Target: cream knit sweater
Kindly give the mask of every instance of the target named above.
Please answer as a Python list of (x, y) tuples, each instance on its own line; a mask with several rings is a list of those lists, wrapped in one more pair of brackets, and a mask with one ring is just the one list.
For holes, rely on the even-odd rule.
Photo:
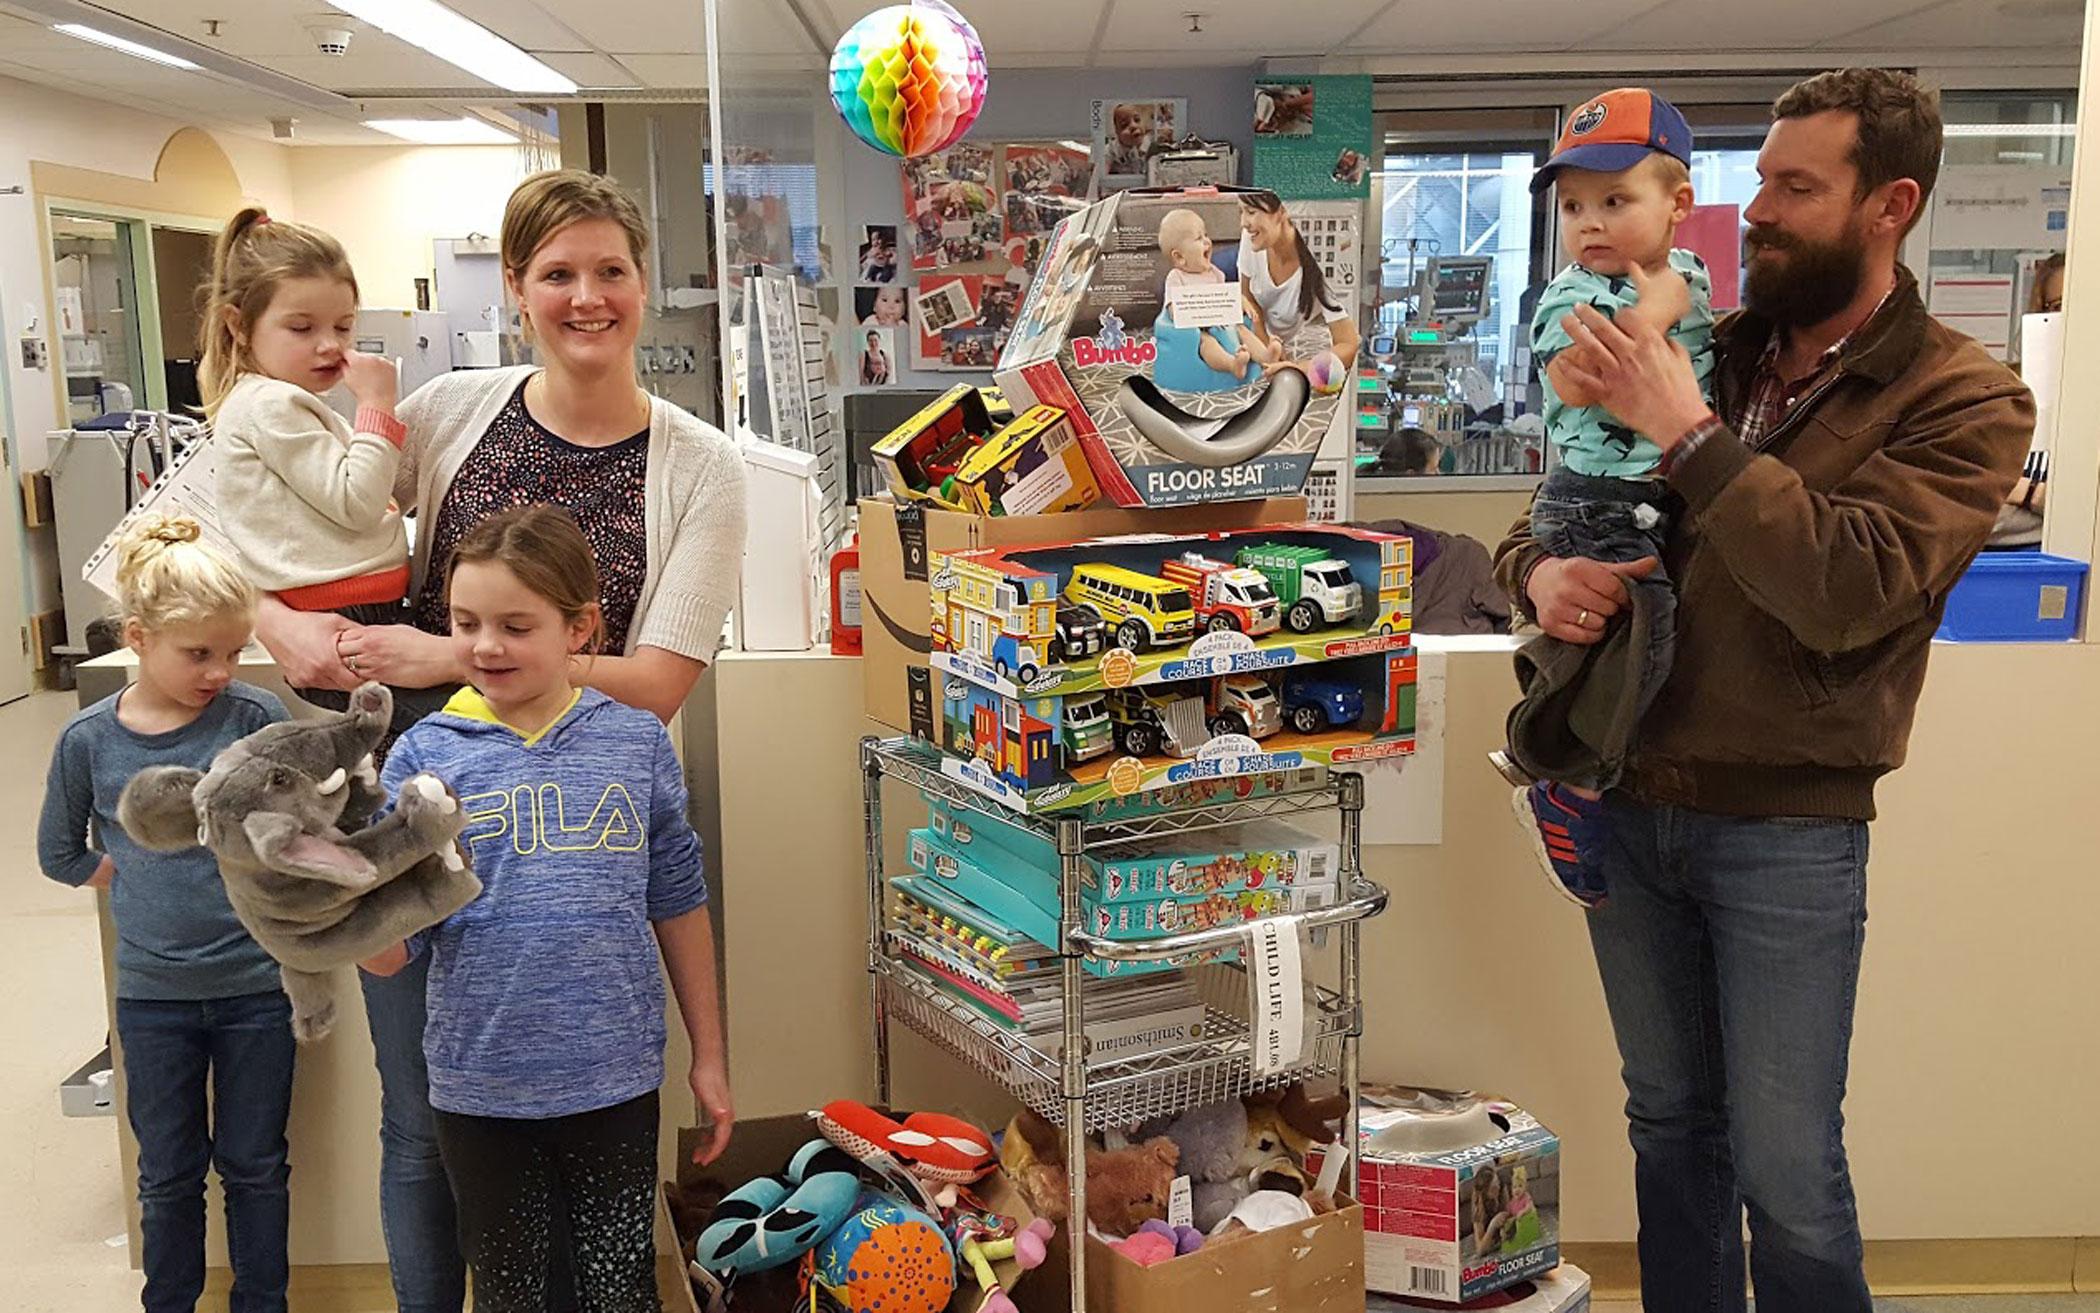
[[(644, 493), (647, 571), (623, 656), (646, 644), (707, 662), (715, 656), (739, 584), (746, 534), (744, 471), (741, 453), (725, 434), (661, 398), (652, 398)], [(405, 511), (419, 511), (410, 597), (420, 596), (440, 511), (456, 475), (522, 381), (536, 371), (535, 365), (500, 369), (459, 371), (431, 380), (402, 403), (397, 414), (409, 431), (394, 487), (394, 497)]]
[(271, 592), (345, 580), (397, 568), (407, 560), (408, 548), (400, 512), (389, 503), (401, 453), (382, 436), (356, 432), (314, 395), (293, 384), (250, 372), (239, 379), (215, 413), (211, 439), (216, 461), (215, 490), (221, 526), (251, 580), (261, 590)]

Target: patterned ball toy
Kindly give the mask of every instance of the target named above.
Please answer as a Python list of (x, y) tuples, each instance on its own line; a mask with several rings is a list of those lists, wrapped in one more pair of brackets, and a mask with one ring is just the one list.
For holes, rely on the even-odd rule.
[(958, 1288), (956, 1262), (950, 1241), (932, 1217), (879, 1193), (863, 1191), (852, 1214), (810, 1255), (808, 1273), (851, 1313), (942, 1313)]
[(1317, 353), (1306, 365), (1306, 373), (1314, 389), (1321, 394), (1330, 394), (1340, 390), (1347, 382), (1348, 368), (1336, 352), (1330, 350)]
[(963, 136), (984, 106), (987, 81), (985, 50), (972, 26), (943, 0), (915, 0), (874, 11), (852, 25), (836, 46), (829, 66), (832, 102), (856, 136), (879, 151), (910, 158), (945, 149)]

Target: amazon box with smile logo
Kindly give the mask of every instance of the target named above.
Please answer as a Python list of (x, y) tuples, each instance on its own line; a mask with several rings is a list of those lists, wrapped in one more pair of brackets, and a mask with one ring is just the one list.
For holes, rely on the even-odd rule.
[(933, 553), (995, 546), (1041, 546), (1092, 537), (1134, 533), (1188, 534), (1304, 520), (1306, 503), (1295, 497), (1153, 511), (1102, 508), (1054, 515), (982, 517), (879, 497), (860, 501), (860, 521), (865, 697), (867, 714), (881, 725), (936, 741), (937, 713), (929, 670), (931, 617), (928, 572)]
[[(1211, 187), (1129, 191), (1112, 195), (1067, 217), (1055, 229), (998, 365), (997, 383), (1017, 411), (1045, 403), (1063, 411), (1105, 496), (1117, 506), (1158, 508), (1298, 494), (1344, 399), (1354, 363), (1335, 354), (1332, 324), (1356, 313), (1346, 294), (1320, 288), (1321, 273), (1274, 192)], [(1305, 263), (1279, 280), (1275, 270), (1303, 259)]]

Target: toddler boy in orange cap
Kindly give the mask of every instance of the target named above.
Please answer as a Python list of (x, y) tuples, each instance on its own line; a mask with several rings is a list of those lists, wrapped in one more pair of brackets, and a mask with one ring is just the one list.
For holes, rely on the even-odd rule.
[[(1643, 321), (1685, 348), (1703, 388), (1713, 368), (1710, 282), (1702, 258), (1672, 245), (1676, 228), (1693, 210), (1689, 170), (1692, 135), (1680, 111), (1650, 90), (1623, 87), (1587, 101), (1571, 111), (1553, 154), (1532, 179), (1534, 194), (1554, 185), (1562, 251), (1570, 262), (1542, 293), (1531, 327), (1532, 351), (1543, 377), (1545, 427), (1560, 461), (1540, 486), (1532, 508), (1532, 534), (1548, 555), (1621, 563), (1656, 558), (1653, 572), (1625, 580), (1647, 622), (1647, 640), (1635, 670), (1617, 672), (1633, 682), (1635, 723), (1670, 673), (1676, 598), (1660, 563), (1667, 530), (1667, 490), (1658, 472), (1662, 451), (1647, 438), (1618, 424), (1608, 410), (1610, 398), (1590, 395), (1570, 370), (1585, 352), (1562, 327), (1577, 305), (1589, 304), (1617, 322)], [(1607, 839), (1601, 795), (1617, 783), (1624, 761), (1602, 759), (1578, 778), (1546, 779), (1513, 734), (1510, 752), (1497, 761), (1514, 778), (1529, 777), (1512, 798), (1516, 812), (1560, 893), (1589, 908), (1606, 897), (1600, 850)]]

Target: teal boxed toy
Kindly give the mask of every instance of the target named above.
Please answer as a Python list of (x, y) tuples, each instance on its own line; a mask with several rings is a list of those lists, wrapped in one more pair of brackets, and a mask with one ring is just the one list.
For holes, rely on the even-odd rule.
[[(1203, 846), (1200, 840), (1167, 836), (1102, 847), (1086, 858), (1082, 883), (1089, 902), (1105, 905), (1164, 898), (1187, 899), (1283, 889), (1333, 892), (1338, 878), (1340, 847), (1277, 821), (1241, 826), (1237, 844)], [(932, 828), (956, 848), (1011, 883), (1032, 874), (1055, 881), (1059, 862), (1053, 844), (1032, 832), (929, 797)]]

